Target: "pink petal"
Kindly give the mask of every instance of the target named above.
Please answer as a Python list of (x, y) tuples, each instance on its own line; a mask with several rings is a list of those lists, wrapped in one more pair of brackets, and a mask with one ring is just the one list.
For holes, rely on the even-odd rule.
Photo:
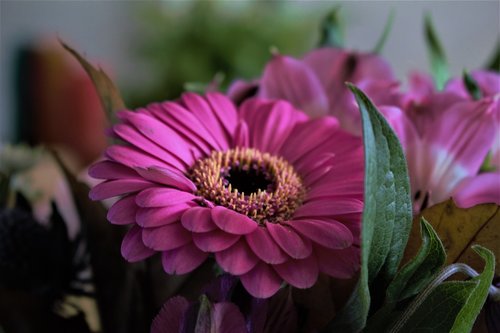
[(313, 117), (324, 115), (328, 113), (328, 101), (323, 87), (318, 79), (311, 69), (301, 62), (290, 57), (278, 55), (273, 58), (265, 67), (261, 80), (260, 88), (258, 92), (258, 97), (284, 99), (289, 101), (297, 107)]
[(469, 208), (478, 204), (493, 203), (500, 205), (500, 173), (495, 173), (485, 173), (472, 177), (468, 177), (461, 182), (455, 191), (453, 198), (458, 207), (465, 208)]
[(181, 221), (182, 225), (188, 230), (199, 233), (207, 232), (217, 230), (217, 226), (213, 223), (211, 215), (211, 208), (201, 207), (192, 207), (184, 212), (182, 216)]
[(136, 198), (136, 202), (139, 206), (144, 207), (162, 207), (178, 205), (180, 204), (189, 202), (196, 198), (195, 196), (190, 193), (170, 188), (160, 187), (154, 187), (139, 193)]
[(360, 251), (359, 247), (353, 247), (355, 246), (337, 250), (329, 249), (316, 245), (314, 251), (318, 261), (319, 269), (321, 272), (333, 277), (345, 279), (351, 277), (359, 270), (360, 264)]
[(162, 252), (162, 264), (164, 269), (166, 273), (171, 274), (175, 274), (179, 275), (188, 273), (192, 271), (201, 265), (205, 260), (208, 256), (208, 253), (200, 251), (193, 243), (189, 243), (181, 247), (168, 251)]
[(188, 210), (195, 205), (192, 203), (182, 203), (180, 204), (166, 207), (154, 208), (139, 208), (136, 215), (136, 222), (141, 226), (147, 228), (160, 226), (170, 224), (181, 220), (181, 216)]
[(188, 192), (193, 193), (196, 191), (196, 187), (191, 180), (188, 179), (184, 174), (179, 171), (175, 169), (170, 169), (159, 167), (151, 167), (146, 169), (142, 168), (136, 168), (135, 170), (143, 177), (151, 181), (152, 181), (169, 186)]
[(94, 164), (90, 167), (88, 173), (91, 177), (99, 179), (109, 179), (132, 178), (139, 178), (139, 176), (134, 170), (127, 167), (121, 164), (106, 160), (105, 161), (101, 161)]
[(212, 328), (214, 326), (214, 332), (221, 333), (234, 333), (238, 332), (243, 333), (247, 332), (246, 323), (244, 317), (237, 306), (235, 304), (227, 302), (223, 302), (214, 304)]
[(125, 146), (114, 145), (107, 148), (105, 152), (106, 156), (112, 160), (120, 163), (126, 166), (131, 168), (138, 167), (146, 167), (155, 166), (170, 167), (170, 165), (146, 153), (139, 149), (133, 147)]
[(346, 226), (339, 222), (333, 221), (328, 222), (319, 220), (294, 220), (288, 222), (290, 226), (302, 235), (319, 244), (332, 249), (342, 249), (350, 246), (353, 242), (353, 236), (350, 230)]
[(308, 239), (303, 238), (297, 234), (294, 230), (287, 226), (278, 224), (271, 223), (267, 223), (266, 226), (269, 233), (277, 244), (291, 257), (295, 259), (301, 259), (306, 258), (310, 256), (312, 252), (312, 248), (311, 243)]
[(256, 222), (244, 215), (221, 206), (217, 206), (211, 209), (211, 213), (212, 221), (221, 229), (229, 233), (239, 235), (245, 235), (250, 233), (257, 229), (258, 225)]
[(123, 124), (118, 124), (113, 126), (113, 130), (118, 136), (120, 138), (143, 151), (155, 157), (176, 168), (184, 169), (185, 165), (182, 160), (170, 152), (164, 149), (143, 135), (135, 128), (131, 125)]
[(326, 182), (314, 187), (307, 193), (306, 197), (306, 201), (310, 201), (329, 198), (329, 200), (333, 201), (339, 198), (356, 198), (360, 201), (363, 197), (364, 189), (364, 179), (352, 180), (348, 180), (348, 179), (342, 182)]
[(147, 180), (128, 178), (130, 179), (123, 179), (111, 180), (103, 182), (97, 185), (91, 189), (89, 193), (89, 197), (93, 200), (102, 200), (117, 196), (139, 191), (151, 187), (155, 185)]
[(240, 239), (239, 235), (230, 234), (220, 230), (215, 230), (210, 232), (200, 233), (193, 233), (192, 235), (193, 241), (200, 250), (207, 252), (217, 252), (222, 251), (228, 248), (234, 244)]
[(296, 210), (294, 214), (293, 218), (296, 219), (307, 217), (327, 217), (350, 214), (354, 214), (361, 213), (363, 209), (363, 205), (361, 201), (356, 199), (346, 198), (336, 198), (335, 200), (327, 199), (315, 199), (305, 203)]
[(235, 134), (233, 140), (233, 145), (237, 147), (248, 147), (249, 145), (249, 131), (248, 126), (245, 121), (241, 120), (240, 121), (235, 130)]
[(260, 261), (253, 253), (245, 242), (244, 240), (240, 240), (232, 246), (225, 250), (216, 253), (215, 256), (217, 262), (221, 267), (225, 271), (233, 275), (241, 275), (246, 273), (256, 266), (255, 265)]
[(206, 93), (206, 98), (208, 102), (211, 106), (220, 123), (222, 124), (225, 129), (226, 133), (229, 137), (233, 137), (234, 133), (238, 120), (238, 114), (236, 109), (232, 101), (222, 94), (217, 92)]
[(154, 319), (152, 323), (151, 329), (151, 333), (174, 333), (181, 332), (182, 324), (185, 312), (187, 311), (189, 306), (189, 302), (183, 297), (179, 296), (174, 297), (169, 299), (162, 307), (159, 313)]
[(313, 255), (309, 257), (304, 259), (291, 259), (284, 263), (277, 265), (273, 266), (276, 272), (286, 281), (291, 285), (298, 288), (308, 288), (312, 286), (317, 280), (319, 272), (317, 260)]
[(282, 263), (289, 259), (285, 252), (280, 248), (275, 240), (271, 236), (267, 228), (263, 227), (259, 227), (253, 232), (245, 236), (248, 244), (254, 253), (262, 260), (266, 263), (273, 264), (277, 264)]
[(145, 245), (155, 250), (160, 251), (165, 251), (174, 249), (182, 246), (187, 244), (191, 242), (191, 236), (190, 232), (185, 229), (180, 223), (174, 223), (158, 227), (152, 228), (144, 228), (142, 234), (142, 239)]
[(140, 261), (153, 255), (155, 251), (145, 246), (142, 240), (142, 228), (137, 226), (133, 226), (127, 233), (124, 237), (121, 246), (121, 254), (127, 261), (131, 262), (135, 262)]
[(279, 290), (282, 280), (270, 266), (266, 264), (261, 262), (253, 269), (249, 272), (245, 274), (240, 277), (242, 283), (246, 290), (253, 296), (259, 298), (267, 298), (272, 296)]
[(130, 195), (132, 196), (127, 196), (119, 200), (112, 205), (108, 211), (107, 218), (111, 223), (119, 225), (123, 225), (135, 223), (136, 214), (138, 209), (137, 205), (135, 203), (135, 195)]
[(259, 85), (257, 81), (253, 81), (249, 82), (242, 80), (235, 80), (231, 84), (227, 90), (227, 95), (232, 101), (238, 105), (242, 103), (246, 99), (252, 97), (257, 92)]
[(188, 145), (184, 139), (175, 131), (158, 120), (143, 113), (135, 112), (125, 112), (120, 112), (120, 116), (128, 121), (133, 125), (145, 136), (162, 148), (170, 152), (174, 156), (185, 162), (188, 166), (193, 164), (194, 161), (191, 152), (195, 147)]

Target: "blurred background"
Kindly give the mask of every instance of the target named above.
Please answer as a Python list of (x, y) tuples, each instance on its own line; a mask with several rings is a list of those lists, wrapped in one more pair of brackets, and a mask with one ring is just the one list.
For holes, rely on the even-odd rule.
[(341, 14), (345, 29), (346, 47), (363, 51), (371, 51), (382, 32), (391, 10), (395, 12), (393, 27), (382, 53), (394, 68), (396, 74), (402, 81), (410, 70), (427, 70), (429, 66), (423, 35), (424, 13), (430, 12), (438, 34), (446, 51), (452, 75), (460, 75), (463, 70), (483, 67), (493, 54), (499, 38), (500, 2), (496, 1), (219, 1), (11, 1), (0, 0), (0, 44), (0, 142), (17, 142), (61, 144), (77, 155), (78, 162), (84, 165), (96, 158), (104, 147), (104, 119), (95, 92), (79, 65), (60, 48), (58, 37), (86, 56), (92, 63), (102, 66), (117, 83), (128, 107), (136, 107), (152, 101), (174, 98), (179, 95), (187, 83), (192, 87), (211, 81), (217, 73), (224, 74), (223, 88), (236, 77), (251, 78), (258, 77), (270, 55), (269, 49), (274, 46), (282, 53), (299, 57), (318, 44), (319, 24), (324, 16), (337, 5), (341, 5)]

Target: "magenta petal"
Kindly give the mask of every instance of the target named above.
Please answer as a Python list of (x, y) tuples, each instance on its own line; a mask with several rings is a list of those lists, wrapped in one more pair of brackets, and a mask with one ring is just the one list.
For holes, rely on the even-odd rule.
[(189, 243), (184, 246), (168, 251), (162, 252), (162, 264), (164, 269), (166, 273), (171, 274), (185, 274), (191, 272), (202, 264), (208, 256), (208, 253), (200, 251), (193, 243)]
[(217, 206), (211, 209), (211, 214), (213, 222), (221, 229), (229, 233), (239, 235), (244, 235), (252, 232), (259, 226), (256, 222), (244, 215), (221, 206)]
[(294, 219), (302, 218), (307, 217), (323, 217), (344, 215), (351, 214), (361, 213), (363, 209), (363, 205), (361, 201), (356, 199), (348, 198), (337, 198), (334, 200), (328, 198), (326, 199), (320, 199), (312, 200), (306, 203), (297, 209), (294, 214)]
[(496, 172), (496, 173), (490, 172), (492, 173), (486, 173), (480, 174), (474, 177), (470, 177), (463, 180), (458, 186), (453, 197), (454, 200), (457, 205), (462, 208), (469, 208), (478, 204), (493, 203), (500, 205), (500, 173)]
[(220, 93), (216, 92), (206, 93), (206, 98), (220, 122), (224, 127), (229, 137), (233, 136), (238, 120), (238, 114), (234, 105), (231, 100), (224, 95)]
[(144, 207), (161, 207), (177, 205), (191, 201), (196, 198), (195, 196), (190, 193), (170, 188), (160, 187), (154, 187), (139, 193), (136, 198), (136, 202), (139, 206)]
[(135, 167), (153, 166), (157, 166), (170, 167), (168, 164), (146, 153), (141, 150), (134, 147), (126, 146), (114, 145), (107, 148), (105, 152), (106, 156), (112, 160), (120, 163), (128, 167), (134, 168)]
[(197, 247), (203, 251), (208, 252), (217, 252), (222, 251), (228, 248), (234, 244), (240, 239), (239, 235), (230, 234), (220, 230), (209, 231), (211, 232), (199, 233), (193, 233), (192, 236), (193, 240)]
[(276, 242), (271, 236), (267, 228), (263, 227), (258, 227), (255, 231), (245, 236), (248, 244), (254, 253), (262, 260), (267, 263), (272, 264), (277, 264), (282, 263), (289, 259), (285, 252), (280, 248)]
[(248, 126), (245, 121), (241, 120), (238, 124), (235, 130), (235, 134), (233, 140), (233, 145), (239, 147), (248, 147), (249, 145), (249, 133)]
[(321, 272), (333, 277), (345, 279), (351, 277), (359, 270), (360, 264), (360, 248), (352, 246), (345, 249), (341, 249), (337, 250), (329, 249), (316, 245), (314, 249), (315, 254), (318, 260), (319, 269)]
[(131, 195), (123, 198), (114, 203), (109, 209), (107, 214), (107, 218), (111, 223), (119, 225), (124, 225), (128, 224), (135, 223), (135, 219), (138, 208), (135, 202), (135, 196)]
[(127, 233), (123, 239), (121, 247), (121, 253), (124, 258), (130, 262), (136, 262), (142, 260), (151, 256), (155, 253), (155, 251), (145, 246), (142, 240), (142, 228), (137, 226), (133, 226)]
[(169, 186), (188, 192), (193, 193), (196, 191), (196, 187), (191, 180), (188, 179), (184, 174), (179, 171), (175, 169), (170, 169), (159, 167), (151, 167), (146, 169), (140, 168), (136, 168), (136, 170), (140, 175), (146, 179), (162, 184)]
[(292, 229), (290, 227), (278, 224), (268, 223), (266, 226), (270, 234), (277, 244), (291, 257), (295, 259), (302, 259), (310, 256), (312, 252), (312, 247), (311, 242), (307, 239), (301, 237)]
[(277, 265), (273, 266), (276, 272), (286, 281), (291, 285), (298, 288), (308, 288), (312, 286), (316, 281), (318, 277), (319, 271), (317, 260), (313, 255), (308, 258), (295, 260), (295, 259), (288, 260), (287, 262)]
[(185, 211), (193, 207), (194, 204), (190, 203), (182, 203), (182, 204), (165, 207), (155, 208), (139, 208), (136, 215), (136, 222), (143, 227), (147, 228), (161, 226), (173, 223), (180, 220)]
[(243, 239), (227, 249), (216, 253), (215, 256), (218, 264), (227, 272), (233, 275), (241, 275), (246, 273), (256, 266), (259, 260), (253, 253)]
[(216, 303), (213, 308), (213, 320), (212, 324), (214, 328), (214, 332), (221, 333), (243, 333), (247, 332), (246, 323), (244, 317), (237, 306), (235, 304), (227, 302), (222, 302), (220, 303)]
[(138, 178), (139, 176), (133, 169), (129, 168), (122, 164), (105, 160), (107, 161), (101, 161), (94, 164), (90, 167), (88, 173), (92, 178), (101, 179), (109, 179), (132, 178)]
[(262, 263), (257, 264), (255, 268), (240, 277), (242, 283), (246, 290), (253, 296), (259, 298), (267, 298), (272, 296), (279, 290), (282, 280), (277, 274), (268, 264)]
[(142, 234), (142, 239), (145, 245), (155, 250), (160, 251), (165, 251), (174, 249), (182, 246), (188, 244), (191, 240), (191, 236), (190, 232), (185, 229), (180, 223), (174, 223), (163, 226), (154, 228), (144, 228)]
[(182, 324), (185, 312), (186, 312), (189, 306), (189, 302), (183, 297), (179, 296), (174, 297), (169, 299), (162, 307), (160, 311), (157, 316), (153, 320), (150, 333), (174, 333), (181, 332)]
[(132, 178), (133, 179), (121, 179), (106, 181), (99, 184), (92, 188), (89, 193), (89, 197), (93, 200), (102, 200), (117, 196), (139, 191), (151, 187), (155, 185), (148, 181), (140, 179)]
[(288, 222), (290, 226), (304, 236), (317, 243), (332, 249), (342, 249), (350, 246), (353, 242), (353, 236), (350, 230), (344, 225), (339, 222), (335, 221), (307, 220), (295, 220)]
[(216, 225), (213, 223), (211, 215), (211, 209), (204, 207), (193, 207), (183, 213), (181, 220), (182, 225), (188, 230), (199, 233), (211, 231), (218, 229)]

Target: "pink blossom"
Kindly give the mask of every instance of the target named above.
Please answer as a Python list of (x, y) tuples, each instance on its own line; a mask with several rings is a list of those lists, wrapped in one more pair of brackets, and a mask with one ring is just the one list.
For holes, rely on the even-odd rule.
[(359, 241), (363, 191), (363, 157), (361, 140), (340, 130), (337, 120), (332, 117), (309, 118), (286, 102), (257, 99), (248, 100), (237, 109), (229, 99), (219, 93), (210, 93), (203, 97), (192, 93), (185, 93), (178, 102), (155, 103), (137, 110), (119, 112), (121, 122), (113, 127), (113, 134), (127, 144), (110, 146), (106, 152), (107, 160), (96, 163), (88, 172), (92, 177), (106, 180), (91, 190), (90, 195), (93, 200), (121, 197), (108, 211), (110, 223), (132, 226), (122, 242), (122, 254), (129, 261), (140, 261), (160, 251), (164, 270), (170, 274), (185, 274), (197, 268), (211, 253), (223, 270), (239, 277), (246, 290), (255, 297), (265, 298), (273, 295), (284, 281), (297, 288), (309, 288), (315, 283), (320, 272), (336, 277), (349, 278), (357, 271), (359, 264)]

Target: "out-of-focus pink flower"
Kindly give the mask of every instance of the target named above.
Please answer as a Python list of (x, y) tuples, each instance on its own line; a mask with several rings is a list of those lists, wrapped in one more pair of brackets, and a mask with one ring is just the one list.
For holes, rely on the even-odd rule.
[(336, 277), (348, 278), (357, 271), (359, 264), (359, 240), (363, 190), (363, 157), (361, 140), (340, 130), (337, 120), (332, 117), (310, 119), (286, 102), (257, 99), (248, 100), (237, 109), (229, 99), (219, 93), (209, 93), (204, 97), (186, 92), (178, 102), (155, 103), (135, 112), (125, 111), (118, 113), (122, 122), (113, 127), (114, 134), (128, 144), (110, 146), (106, 152), (107, 159), (96, 164), (88, 171), (92, 177), (107, 180), (91, 189), (90, 197), (96, 201), (118, 196), (122, 197), (109, 209), (108, 218), (114, 224), (134, 224), (122, 243), (122, 254), (128, 261), (139, 261), (158, 252), (162, 253), (164, 271), (168, 273), (184, 274), (194, 270), (211, 254), (225, 271), (240, 277), (244, 287), (255, 297), (265, 298), (274, 294), (284, 280), (294, 287), (309, 288), (315, 283), (320, 272)]
[(403, 96), (400, 104), (403, 112), (392, 118), (386, 116), (402, 141), (408, 163), (410, 180), (414, 202), (414, 209), (416, 213), (422, 209), (453, 197), (459, 206), (468, 207), (481, 203), (500, 203), (500, 177), (498, 173), (479, 174), (480, 168), (493, 144), (497, 127), (496, 123), (499, 105), (498, 98), (486, 97), (478, 101), (473, 101), (452, 91), (436, 92), (429, 78), (415, 73), (411, 78), (409, 92)]
[(239, 100), (250, 93), (254, 93), (259, 97), (288, 100), (296, 107), (302, 110), (310, 116), (315, 117), (326, 115), (332, 115), (339, 119), (342, 128), (359, 136), (361, 132), (361, 119), (352, 93), (346, 88), (345, 83), (350, 82), (355, 84), (359, 87), (378, 105), (396, 105), (398, 97), (397, 89), (399, 85), (386, 61), (374, 54), (352, 52), (335, 48), (320, 48), (306, 54), (304, 58), (300, 60), (285, 55), (274, 55), (272, 60), (266, 65), (261, 79), (246, 84), (242, 81), (236, 81), (229, 89), (229, 96), (234, 100)]

